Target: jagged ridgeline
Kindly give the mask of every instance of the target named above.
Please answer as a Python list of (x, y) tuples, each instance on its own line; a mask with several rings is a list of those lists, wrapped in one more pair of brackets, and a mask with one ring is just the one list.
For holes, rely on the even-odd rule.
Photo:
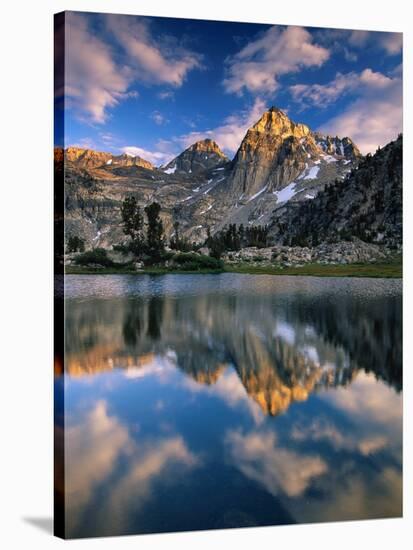
[(294, 246), (317, 246), (322, 242), (337, 242), (355, 237), (367, 242), (379, 243), (396, 248), (400, 245), (402, 238), (402, 138), (401, 134), (396, 141), (390, 143), (372, 155), (365, 156), (360, 162), (357, 169), (353, 169), (343, 181), (336, 181), (327, 185), (313, 200), (300, 203), (286, 205), (283, 212), (274, 218), (270, 231), (275, 240), (285, 245)]
[(165, 165), (157, 167), (139, 156), (121, 155), (71, 147), (64, 150), (65, 168), (65, 233), (67, 238), (80, 239), (87, 249), (99, 247), (110, 249), (125, 238), (122, 229), (121, 206), (126, 197), (134, 196), (142, 209), (153, 201), (161, 204), (161, 215), (167, 241), (173, 236), (175, 224), (178, 220), (182, 237), (202, 247), (209, 234), (215, 235), (230, 226), (259, 227), (268, 228), (267, 246), (278, 244), (315, 245), (324, 240), (344, 240), (354, 237), (374, 243), (395, 246), (401, 246), (401, 138), (371, 156), (364, 157), (349, 137), (325, 136), (313, 131), (306, 125), (294, 122), (280, 109), (272, 107), (248, 130), (233, 159), (229, 160), (214, 140), (206, 139), (196, 142)]

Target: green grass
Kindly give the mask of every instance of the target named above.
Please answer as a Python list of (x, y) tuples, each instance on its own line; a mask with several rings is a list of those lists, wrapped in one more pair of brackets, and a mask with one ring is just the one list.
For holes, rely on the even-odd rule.
[(213, 274), (225, 272), (232, 273), (254, 274), (277, 275), (289, 275), (339, 277), (364, 277), (387, 278), (402, 278), (402, 264), (399, 260), (386, 263), (364, 264), (328, 265), (316, 264), (307, 264), (301, 267), (258, 266), (245, 263), (234, 265), (225, 264), (224, 269), (216, 269), (206, 268), (193, 270), (159, 267), (147, 267), (140, 271), (135, 270), (129, 266), (120, 267), (92, 268), (77, 266), (67, 266), (65, 270), (67, 274), (156, 274), (160, 275), (165, 274)]
[(252, 274), (283, 275), (289, 275), (339, 277), (364, 277), (387, 278), (402, 278), (402, 264), (399, 260), (394, 262), (384, 263), (364, 264), (360, 263), (337, 265), (307, 264), (301, 267), (296, 266), (283, 268), (276, 266), (260, 266), (248, 264), (226, 265), (225, 272)]

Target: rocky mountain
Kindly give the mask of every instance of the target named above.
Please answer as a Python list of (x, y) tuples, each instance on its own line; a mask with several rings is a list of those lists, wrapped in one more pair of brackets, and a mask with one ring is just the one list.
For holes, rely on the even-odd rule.
[(357, 238), (370, 243), (382, 244), (395, 249), (401, 247), (402, 237), (402, 138), (401, 134), (396, 141), (390, 143), (372, 155), (368, 155), (361, 160), (357, 169), (353, 169), (343, 181), (336, 181), (327, 186), (311, 201), (286, 205), (282, 212), (278, 211), (271, 224), (270, 231), (274, 241), (289, 245), (308, 246), (318, 246), (320, 242), (335, 242)]
[[(320, 218), (328, 219), (321, 211), (326, 205), (319, 196), (325, 197), (325, 187), (336, 182), (334, 194), (353, 204), (366, 193), (358, 190), (359, 179), (351, 186), (352, 192), (345, 193), (350, 175), (353, 179), (357, 165), (367, 162), (349, 137), (325, 136), (313, 131), (306, 125), (294, 122), (280, 109), (272, 107), (247, 131), (234, 158), (230, 161), (213, 140), (207, 139), (196, 142), (166, 165), (158, 168), (141, 158), (70, 147), (65, 150), (65, 207), (66, 235), (76, 235), (84, 239), (88, 248), (99, 246), (110, 248), (124, 239), (121, 225), (120, 206), (126, 196), (133, 194), (142, 206), (154, 201), (160, 202), (167, 238), (172, 234), (174, 220), (180, 221), (182, 234), (192, 241), (204, 243), (208, 226), (213, 234), (228, 224), (241, 224), (245, 226), (270, 225), (270, 236), (274, 243), (281, 243), (283, 230), (277, 224), (287, 224), (287, 234), (294, 237), (288, 216), (314, 208)], [(389, 198), (390, 173), (388, 183), (382, 182), (385, 203)], [(380, 199), (368, 199), (368, 204), (380, 206)], [(347, 208), (339, 216), (351, 215)], [(378, 220), (390, 220), (380, 214)], [(329, 223), (333, 228), (334, 216)], [(297, 222), (297, 229), (304, 226)], [(316, 205), (323, 203), (319, 210)], [(303, 210), (297, 210), (302, 204)]]
[(106, 152), (100, 152), (89, 149), (85, 149), (76, 147), (68, 147), (65, 151), (65, 161), (72, 164), (76, 167), (86, 169), (107, 166), (139, 166), (151, 170), (155, 167), (148, 161), (138, 156), (133, 156), (126, 154), (116, 155)]
[(221, 150), (216, 142), (210, 139), (206, 139), (197, 142), (192, 145), (175, 158), (164, 167), (160, 168), (167, 174), (172, 174), (176, 172), (182, 172), (188, 174), (199, 174), (218, 167), (230, 161)]
[(263, 193), (278, 193), (286, 186), (299, 179), (315, 180), (321, 176), (321, 172), (325, 172), (330, 163), (340, 162), (344, 164), (355, 161), (360, 157), (360, 153), (349, 138), (341, 138), (322, 137), (318, 134), (313, 134), (308, 127), (303, 124), (297, 124), (291, 121), (283, 111), (273, 107), (264, 113), (260, 120), (249, 129), (240, 146), (233, 162), (233, 168), (228, 183), (228, 190), (234, 196), (241, 196), (249, 199)]

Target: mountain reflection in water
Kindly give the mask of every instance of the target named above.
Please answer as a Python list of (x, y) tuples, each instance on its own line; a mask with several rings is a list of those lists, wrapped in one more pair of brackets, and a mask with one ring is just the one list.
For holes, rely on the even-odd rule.
[(68, 536), (89, 536), (350, 519), (401, 515), (401, 285), (399, 281), (245, 276), (228, 274), (219, 276), (96, 276), (68, 276), (66, 292), (66, 491)]

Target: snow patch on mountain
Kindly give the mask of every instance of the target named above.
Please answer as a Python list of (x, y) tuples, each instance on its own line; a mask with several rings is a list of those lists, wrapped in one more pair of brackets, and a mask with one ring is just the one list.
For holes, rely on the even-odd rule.
[(318, 167), (320, 166), (312, 166), (306, 176), (303, 178), (304, 180), (315, 179), (316, 178), (320, 168)]
[(165, 169), (164, 172), (167, 174), (174, 174), (177, 168), (176, 165), (170, 168)]
[(298, 191), (296, 189), (296, 182), (292, 182), (280, 191), (275, 191), (274, 194), (276, 195), (277, 199), (277, 203), (281, 203), (289, 201)]

